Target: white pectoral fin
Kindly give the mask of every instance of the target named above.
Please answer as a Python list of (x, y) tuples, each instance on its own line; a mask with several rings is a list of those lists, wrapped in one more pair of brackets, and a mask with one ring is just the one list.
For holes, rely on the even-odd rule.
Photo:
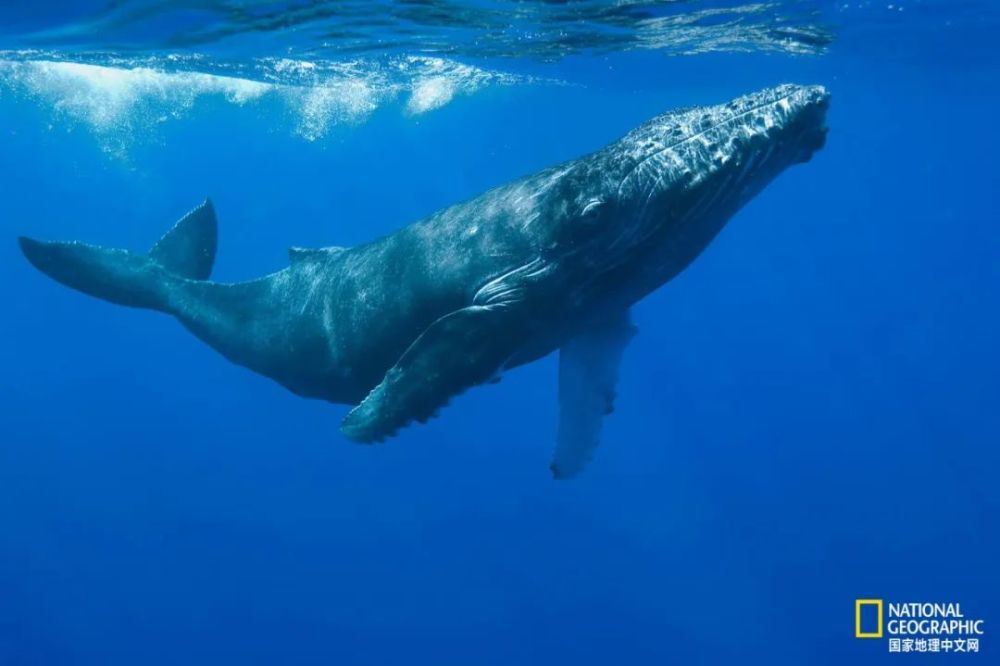
[(626, 310), (619, 315), (571, 339), (560, 349), (559, 382), (560, 413), (556, 449), (550, 467), (555, 479), (573, 478), (587, 465), (599, 443), (603, 418), (613, 411), (618, 371), (624, 349), (636, 331)]

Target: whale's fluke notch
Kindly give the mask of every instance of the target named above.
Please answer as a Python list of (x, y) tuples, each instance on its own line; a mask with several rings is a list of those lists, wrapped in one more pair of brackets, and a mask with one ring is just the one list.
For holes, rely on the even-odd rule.
[(153, 247), (147, 254), (74, 242), (47, 242), (24, 237), (18, 238), (21, 251), (33, 266), (53, 279), (71, 288), (110, 302), (131, 307), (168, 310), (169, 286), (179, 277), (191, 280), (206, 280), (211, 271), (217, 246), (217, 226), (214, 210), (209, 200), (183, 217)]
[(171, 273), (191, 280), (207, 280), (210, 276), (214, 263), (217, 247), (217, 222), (213, 204), (206, 198), (204, 202), (180, 219), (153, 247), (149, 253), (150, 258)]
[(627, 310), (614, 317), (569, 340), (560, 350), (559, 371), (559, 395), (560, 411), (556, 449), (549, 468), (556, 479), (569, 479), (580, 473), (590, 461), (599, 442), (603, 418), (613, 411), (619, 366), (624, 349), (636, 332)]
[(364, 443), (379, 441), (394, 434), (397, 430), (413, 421), (427, 421), (453, 397), (476, 385), (491, 382), (517, 347), (518, 335), (496, 336), (495, 331), (516, 328), (506, 309), (488, 306), (471, 306), (443, 316), (422, 333), (365, 399), (346, 416), (340, 430), (349, 438)]

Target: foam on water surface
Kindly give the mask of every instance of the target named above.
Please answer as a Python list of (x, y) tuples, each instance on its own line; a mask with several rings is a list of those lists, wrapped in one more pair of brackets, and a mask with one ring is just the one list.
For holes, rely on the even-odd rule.
[(50, 109), (60, 124), (85, 127), (94, 133), (107, 153), (119, 154), (159, 124), (186, 116), (201, 100), (216, 99), (238, 108), (276, 102), (286, 109), (287, 131), (308, 141), (322, 140), (337, 126), (362, 122), (383, 105), (401, 102), (406, 114), (423, 114), (445, 106), (458, 95), (469, 95), (487, 86), (501, 86), (528, 83), (534, 79), (479, 68), (440, 58), (410, 57), (381, 61), (322, 62), (269, 58), (236, 65), (214, 62), (199, 56), (172, 56), (133, 59), (110, 56), (89, 56), (74, 60), (59, 59), (52, 54), (26, 51), (0, 53), (0, 93), (28, 98)]

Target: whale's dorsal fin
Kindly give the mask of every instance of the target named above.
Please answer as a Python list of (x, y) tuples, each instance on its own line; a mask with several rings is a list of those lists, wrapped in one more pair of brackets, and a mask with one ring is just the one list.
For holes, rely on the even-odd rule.
[(625, 347), (637, 331), (630, 319), (629, 312), (625, 311), (569, 340), (560, 350), (559, 377), (559, 391), (560, 413), (556, 448), (550, 468), (556, 479), (570, 478), (578, 474), (590, 460), (599, 443), (603, 417), (613, 412), (620, 361)]
[(306, 248), (293, 246), (289, 248), (288, 252), (290, 264), (294, 265), (303, 261), (321, 261), (339, 254), (348, 248), (336, 246), (332, 246), (317, 248)]

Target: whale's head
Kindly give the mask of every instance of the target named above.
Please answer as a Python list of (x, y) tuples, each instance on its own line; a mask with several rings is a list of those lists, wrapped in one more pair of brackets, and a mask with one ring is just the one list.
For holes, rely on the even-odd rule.
[(633, 209), (648, 231), (663, 224), (698, 217), (705, 218), (726, 217), (751, 198), (788, 166), (808, 160), (825, 143), (825, 117), (830, 97), (822, 86), (783, 85), (743, 96), (721, 105), (683, 110), (661, 115), (633, 131), (609, 149), (610, 156), (624, 166), (617, 193), (619, 203)]
[(669, 215), (683, 213), (683, 201), (692, 197), (703, 207), (711, 209), (713, 198), (727, 195), (743, 202), (788, 166), (808, 160), (824, 144), (826, 135), (825, 118), (830, 96), (822, 86), (783, 85), (743, 96), (721, 105), (678, 110), (655, 117), (604, 150), (602, 158), (615, 164), (619, 183), (616, 196), (620, 204), (644, 207), (648, 213)]
[(784, 85), (745, 95), (722, 105), (682, 109), (655, 117), (602, 150), (578, 161), (566, 178), (577, 186), (563, 191), (568, 211), (575, 211), (575, 219), (562, 226), (563, 233), (571, 234), (578, 245), (583, 242), (601, 251), (592, 255), (591, 266), (623, 261), (636, 250), (656, 244), (658, 239), (669, 248), (669, 257), (660, 251), (659, 258), (679, 270), (701, 252), (730, 216), (788, 166), (808, 160), (824, 143), (826, 135), (825, 118), (830, 96), (822, 86)]

